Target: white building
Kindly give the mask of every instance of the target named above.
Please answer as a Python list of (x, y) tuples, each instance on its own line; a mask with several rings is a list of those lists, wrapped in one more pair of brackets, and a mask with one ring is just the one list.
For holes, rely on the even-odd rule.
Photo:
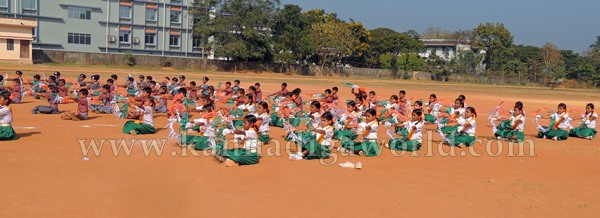
[(456, 57), (457, 54), (464, 51), (472, 50), (470, 45), (466, 44), (465, 42), (461, 42), (457, 40), (439, 39), (421, 39), (425, 47), (425, 51), (419, 52), (419, 56), (423, 58), (429, 58), (433, 52), (439, 57), (446, 60), (450, 60)]

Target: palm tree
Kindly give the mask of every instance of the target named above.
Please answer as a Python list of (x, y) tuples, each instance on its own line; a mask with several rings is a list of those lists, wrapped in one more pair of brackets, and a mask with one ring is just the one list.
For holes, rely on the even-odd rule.
[(590, 44), (590, 49), (593, 51), (599, 51), (600, 49), (600, 35), (596, 37), (598, 38), (597, 39), (595, 43), (591, 45)]

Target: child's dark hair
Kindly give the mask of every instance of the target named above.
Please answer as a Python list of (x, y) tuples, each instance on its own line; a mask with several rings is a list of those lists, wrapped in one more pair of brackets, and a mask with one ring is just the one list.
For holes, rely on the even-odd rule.
[(357, 107), (356, 106), (356, 102), (354, 101), (349, 101), (347, 104), (347, 106), (349, 106), (353, 108)]
[(109, 87), (111, 86), (106, 84), (102, 86), (102, 88), (108, 91), (109, 93), (111, 88), (112, 87)]
[(419, 100), (414, 102), (416, 103), (415, 104), (419, 105), (417, 106), (422, 106), (422, 102)]
[(333, 120), (333, 116), (330, 112), (326, 112), (322, 114), (321, 118), (327, 121), (331, 121)]
[(245, 95), (245, 90), (243, 89), (239, 89), (235, 92), (238, 94)]
[(11, 80), (17, 84), (20, 84), (20, 80), (21, 79), (15, 78)]
[(203, 79), (204, 80), (209, 81), (209, 77), (204, 76)]
[(430, 94), (430, 97), (437, 98), (436, 94)]
[(173, 77), (171, 80), (171, 81), (176, 82), (178, 82), (179, 81), (177, 77)]
[(420, 117), (422, 114), (422, 110), (418, 109), (415, 109), (411, 112), (414, 113), (418, 116)]
[(517, 101), (516, 103), (515, 101), (515, 106), (519, 105), (523, 106), (523, 103), (521, 101)]
[(128, 81), (130, 82), (134, 82), (134, 78), (130, 77), (128, 77)]
[(16, 73), (17, 75), (22, 76), (23, 74), (23, 72), (21, 71), (16, 71)]
[(329, 89), (326, 89), (325, 92), (326, 94), (330, 94), (333, 92)]
[(178, 91), (178, 93), (182, 93), (183, 95), (187, 95), (187, 89), (185, 88), (179, 88)]
[(369, 95), (376, 95), (376, 92), (375, 91), (371, 91), (370, 90)]
[(229, 85), (231, 85), (231, 83), (232, 82), (228, 81), (224, 84)]
[(270, 110), (267, 102), (262, 101), (258, 103), (258, 105), (265, 109), (267, 113), (270, 113)]
[[(365, 101), (363, 100), (364, 98), (362, 94), (359, 94), (357, 95), (356, 96), (357, 101), (360, 101), (361, 104)], [(358, 103), (360, 102), (355, 102)]]
[(392, 95), (391, 98), (395, 100), (398, 100), (398, 96), (396, 95)]
[(239, 84), (240, 82), (241, 81), (237, 79), (235, 80), (234, 81), (234, 82)]
[(192, 86), (196, 86), (196, 82), (195, 81), (191, 81), (190, 84)]
[(249, 89), (251, 92), (256, 92), (256, 88), (254, 86), (250, 86)]
[(82, 95), (87, 97), (89, 93), (87, 89), (83, 88), (79, 90), (79, 93)]
[(214, 109), (214, 105), (209, 103), (210, 104), (208, 104), (204, 106), (203, 105), (203, 109), (209, 112), (212, 112)]
[(151, 76), (146, 76), (146, 79), (149, 80), (153, 80), (153, 77)]
[(0, 82), (4, 80), (4, 78), (1, 74), (0, 77)]
[(301, 93), (301, 89), (299, 88), (297, 88), (293, 90), (293, 92), (297, 92), (298, 94)]
[(337, 91), (335, 92), (339, 91), (338, 87), (334, 87), (333, 86), (332, 91)]
[(185, 80), (186, 79), (185, 75), (181, 75), (179, 77), (181, 80)]
[(150, 105), (153, 109), (156, 105), (156, 102), (154, 98), (149, 98), (145, 100), (150, 102)]
[(561, 103), (557, 106), (560, 108), (567, 109), (567, 107), (565, 103)]
[(149, 96), (152, 92), (152, 89), (149, 87), (145, 87), (144, 89), (143, 87), (143, 92), (146, 92)]
[(150, 81), (151, 86), (152, 85), (156, 85), (156, 81)]
[(461, 98), (457, 98), (455, 101), (455, 102), (458, 101), (460, 106), (460, 107), (464, 107), (464, 100)]
[(248, 115), (244, 117), (244, 120), (251, 124), (252, 127), (257, 121), (257, 118), (253, 115)]
[(86, 78), (88, 77), (84, 74), (80, 74), (79, 77), (81, 77), (85, 79)]
[(1, 92), (0, 93), (0, 97), (4, 98), (6, 100), (6, 104), (7, 106), (11, 104), (10, 103), (13, 101), (10, 99), (11, 93), (7, 91), (3, 91)]
[(403, 95), (406, 95), (406, 91), (404, 90), (400, 90), (399, 93)]
[(260, 86), (262, 84), (258, 83), (255, 83), (255, 86)]
[(59, 83), (61, 82), (66, 84), (66, 80), (65, 79), (61, 79), (60, 78)]
[(92, 74), (91, 79), (95, 80), (99, 80), (100, 79), (100, 75), (96, 74), (94, 75), (93, 76)]
[[(35, 79), (40, 80), (41, 78), (42, 77), (38, 74), (37, 74), (32, 77)], [(0, 79), (0, 81), (1, 81), (1, 80)]]
[(282, 86), (287, 87), (287, 82), (286, 84), (285, 82), (281, 84)]
[(462, 94), (457, 97), (460, 98), (464, 101), (465, 99), (466, 101), (466, 96)]
[(52, 75), (47, 78), (49, 78), (51, 82), (56, 82), (56, 77)]
[(477, 117), (477, 113), (474, 107), (469, 106), (469, 107), (466, 108), (466, 111), (468, 111), (474, 114), (474, 117)]
[(372, 108), (370, 108), (366, 110), (365, 113), (370, 114), (373, 116), (376, 116), (376, 110)]
[(111, 77), (113, 80), (117, 80), (118, 78), (119, 77), (115, 74), (112, 74)]
[(107, 83), (114, 83), (114, 81), (111, 77), (111, 79), (107, 79)]
[(588, 107), (590, 107), (593, 111), (594, 109), (594, 104), (593, 103), (589, 103), (585, 106)]
[(247, 94), (245, 95), (250, 101), (254, 102), (254, 95), (252, 94)]
[(163, 78), (169, 81), (172, 79), (169, 77), (167, 77)]
[(313, 107), (317, 108), (317, 110), (321, 109), (321, 104), (317, 101), (312, 101), (311, 104), (311, 106), (315, 106)]
[(521, 104), (516, 104), (514, 107), (514, 108), (519, 110), (520, 111), (524, 110), (523, 109), (523, 105)]

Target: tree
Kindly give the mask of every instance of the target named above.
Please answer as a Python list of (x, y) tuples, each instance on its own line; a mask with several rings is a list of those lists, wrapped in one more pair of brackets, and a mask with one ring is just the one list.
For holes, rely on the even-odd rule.
[(427, 28), (421, 35), (423, 38), (434, 39), (450, 39), (452, 34), (450, 31), (444, 30), (438, 27), (433, 27), (431, 26)]
[(192, 10), (192, 14), (195, 20), (194, 25), (194, 35), (202, 40), (206, 50), (215, 52), (218, 56), (230, 58), (236, 60), (271, 61), (272, 53), (270, 39), (271, 34), (270, 30), (273, 23), (272, 17), (279, 6), (279, 0), (205, 0), (203, 1), (194, 1), (194, 6)]
[(297, 62), (302, 64), (307, 57), (313, 53), (314, 49), (314, 45), (308, 37), (310, 26), (309, 20), (306, 14), (302, 13), (300, 6), (288, 4), (283, 6), (285, 7), (277, 12), (274, 19), (274, 23), (272, 28), (273, 38), (274, 58), (276, 63), (281, 63), (282, 65)]
[(370, 47), (370, 43), (371, 33), (364, 27), (362, 23), (353, 21), (352, 18), (347, 25), (351, 32), (354, 39), (353, 48), (353, 52), (349, 58), (346, 58), (346, 62), (354, 66), (366, 66), (366, 53)]
[(315, 52), (320, 58), (322, 70), (326, 63), (330, 62), (330, 59), (334, 60), (337, 59), (340, 63), (343, 58), (352, 54), (355, 42), (352, 32), (344, 22), (336, 18), (334, 14), (332, 14), (325, 16), (324, 22), (319, 22), (313, 23), (311, 27), (310, 38), (315, 44)]
[(370, 46), (365, 55), (366, 55), (367, 66), (372, 67), (380, 67), (379, 58), (382, 54), (389, 53), (393, 54), (398, 55), (402, 53), (415, 53), (424, 49), (424, 45), (419, 39), (418, 33), (411, 31), (404, 33), (400, 33), (388, 28), (378, 28), (370, 31)]
[(487, 23), (485, 24), (481, 24), (473, 30), (472, 41), (476, 48), (485, 51), (485, 57), (484, 62), (489, 69), (496, 71), (503, 69), (514, 52), (513, 41), (513, 37), (508, 29), (506, 29), (502, 23)]
[(551, 43), (547, 42), (540, 51), (542, 56), (545, 69), (546, 72), (550, 73), (552, 79), (555, 80), (559, 79), (564, 78), (566, 71), (564, 66), (564, 62), (562, 56), (557, 47), (557, 46)]
[(596, 40), (594, 44), (590, 45), (590, 56), (598, 60), (600, 60), (600, 35), (598, 35)]

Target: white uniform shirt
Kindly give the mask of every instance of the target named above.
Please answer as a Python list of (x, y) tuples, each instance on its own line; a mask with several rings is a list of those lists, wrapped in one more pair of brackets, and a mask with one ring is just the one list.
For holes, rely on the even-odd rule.
[(12, 124), (12, 118), (13, 120), (11, 109), (7, 106), (0, 106), (0, 124)]
[[(560, 118), (563, 118), (562, 122), (558, 125), (558, 128), (562, 130), (567, 130), (571, 127), (570, 122), (571, 118), (570, 118), (568, 113), (558, 114), (559, 113), (555, 113), (550, 116), (556, 121), (554, 122), (558, 122)], [(554, 127), (549, 127), (552, 128)]]
[(269, 114), (265, 113), (264, 113), (260, 115), (255, 114), (257, 115), (254, 116), (262, 118), (261, 125), (260, 123), (259, 129), (259, 133), (268, 133), (270, 130), (269, 124), (270, 122), (270, 118)]
[(368, 123), (367, 126), (371, 126), (369, 127), (371, 128), (368, 133), (364, 138), (370, 140), (377, 140), (378, 138), (378, 127), (379, 125), (377, 121), (375, 120), (373, 121)]
[(452, 108), (450, 113), (451, 117), (455, 117), (457, 112), (458, 112), (458, 117), (456, 117), (456, 121), (457, 120), (461, 118), (464, 118), (465, 114), (465, 108), (460, 108), (456, 109)]
[(321, 118), (321, 114), (320, 116), (319, 112), (316, 112), (311, 114), (314, 117), (311, 120), (311, 126), (314, 128), (316, 128), (320, 126)]
[(511, 119), (511, 126), (514, 126), (515, 122), (520, 120), (521, 121), (519, 125), (517, 126), (515, 130), (521, 132), (523, 132), (525, 129), (525, 116), (523, 115), (520, 115), (516, 116), (512, 116)]
[(319, 127), (315, 129), (326, 131), (324, 135), (320, 133), (316, 133), (316, 138), (319, 139), (322, 137), (323, 137), (323, 139), (320, 143), (320, 144), (325, 146), (329, 146), (331, 145), (331, 141), (333, 137), (334, 132), (334, 128), (332, 126), (328, 126), (324, 127)]
[(256, 152), (256, 151), (258, 147), (258, 136), (257, 132), (253, 129), (250, 129), (245, 131), (245, 138), (244, 149), (254, 152)]
[(255, 104), (245, 104), (245, 107), (243, 107), (247, 110), (247, 114), (256, 114), (257, 110), (257, 109)]
[(428, 106), (430, 109), (429, 114), (435, 117), (437, 117), (440, 113), (441, 104), (440, 104), (436, 102), (437, 103), (433, 103), (433, 104)]
[(143, 123), (146, 124), (153, 126), (154, 126), (154, 122), (153, 115), (154, 109), (152, 107), (148, 106), (144, 106)]
[(464, 133), (469, 135), (471, 136), (475, 136), (476, 130), (476, 119), (473, 117), (469, 118), (465, 118), (467, 119), (460, 117), (457, 121), (460, 126), (459, 131), (461, 131), (464, 127), (465, 124), (469, 122), (470, 126), (465, 128)]
[[(424, 122), (422, 121), (409, 121), (403, 123), (410, 135), (411, 130), (413, 133), (410, 139), (411, 140), (415, 140), (421, 142), (422, 140), (422, 132), (424, 124)], [(413, 127), (416, 127), (416, 130), (413, 131)]]
[(596, 127), (596, 122), (598, 118), (598, 114), (594, 113), (587, 113), (583, 118), (583, 122), (585, 123), (589, 120), (590, 120), (589, 123), (586, 124), (586, 127), (589, 128), (595, 129)]

